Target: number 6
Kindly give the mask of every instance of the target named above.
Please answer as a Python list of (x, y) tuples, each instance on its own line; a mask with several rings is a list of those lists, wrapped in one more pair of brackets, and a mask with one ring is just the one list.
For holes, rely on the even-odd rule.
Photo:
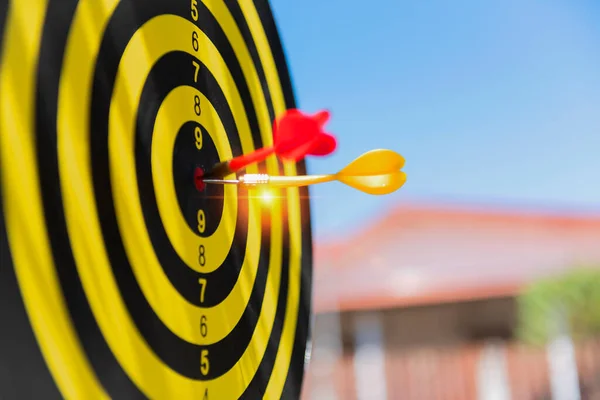
[(195, 31), (193, 31), (192, 34), (192, 44), (194, 51), (198, 51), (199, 47), (198, 38), (198, 33)]

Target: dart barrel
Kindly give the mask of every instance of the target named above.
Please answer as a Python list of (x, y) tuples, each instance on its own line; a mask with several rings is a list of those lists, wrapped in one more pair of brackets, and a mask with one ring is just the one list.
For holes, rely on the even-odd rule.
[[(295, 106), (285, 59), (268, 1), (132, 0), (40, 0), (32, 2), (0, 0), (0, 398), (71, 399), (296, 399), (300, 397), (310, 334), (312, 259), (310, 215), (307, 187), (285, 189), (268, 208), (247, 190), (231, 185), (195, 185), (194, 172), (273, 144), (271, 125), (278, 115)], [(292, 176), (306, 174), (304, 162), (280, 164), (272, 158), (247, 168), (248, 173)]]

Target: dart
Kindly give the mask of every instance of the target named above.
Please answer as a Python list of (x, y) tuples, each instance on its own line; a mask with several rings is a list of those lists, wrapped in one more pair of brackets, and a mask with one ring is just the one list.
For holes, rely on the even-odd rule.
[(203, 175), (208, 178), (221, 178), (244, 168), (253, 163), (262, 161), (271, 154), (276, 154), (281, 160), (297, 162), (308, 155), (317, 156), (325, 156), (333, 152), (337, 145), (335, 137), (323, 131), (323, 127), (329, 119), (330, 115), (328, 111), (321, 111), (313, 115), (307, 115), (296, 109), (289, 109), (273, 125), (273, 146), (265, 147), (244, 155), (225, 161), (216, 164)]
[(336, 180), (368, 194), (377, 195), (389, 194), (401, 188), (406, 180), (406, 174), (400, 169), (404, 166), (405, 160), (401, 155), (391, 150), (383, 149), (377, 149), (365, 153), (358, 157), (338, 172), (334, 174), (295, 176), (272, 176), (265, 174), (244, 174), (237, 179), (225, 180), (208, 178), (203, 181), (207, 184), (235, 184), (247, 188), (260, 186), (277, 187), (296, 187), (334, 181)]

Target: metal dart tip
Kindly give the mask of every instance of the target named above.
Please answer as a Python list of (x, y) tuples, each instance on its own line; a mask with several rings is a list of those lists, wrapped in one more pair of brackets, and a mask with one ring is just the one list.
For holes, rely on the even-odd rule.
[(212, 184), (238, 184), (241, 182), (238, 180), (232, 180), (214, 179), (210, 178), (209, 179), (205, 179), (201, 180), (205, 183)]

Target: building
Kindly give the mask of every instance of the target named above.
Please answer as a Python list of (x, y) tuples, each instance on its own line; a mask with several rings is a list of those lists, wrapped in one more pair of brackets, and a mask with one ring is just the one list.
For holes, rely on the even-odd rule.
[(316, 314), (311, 364), (308, 369), (303, 399), (335, 399), (535, 399), (562, 391), (571, 400), (579, 379), (590, 379), (594, 371), (600, 372), (600, 352), (592, 351), (593, 347), (572, 348), (569, 341), (557, 342), (548, 348), (531, 348), (514, 342), (516, 315), (515, 298), (527, 284), (577, 265), (600, 265), (600, 214), (590, 215), (459, 206), (425, 206), (401, 204), (386, 215), (352, 235), (331, 243), (317, 243), (315, 247), (314, 310)]

